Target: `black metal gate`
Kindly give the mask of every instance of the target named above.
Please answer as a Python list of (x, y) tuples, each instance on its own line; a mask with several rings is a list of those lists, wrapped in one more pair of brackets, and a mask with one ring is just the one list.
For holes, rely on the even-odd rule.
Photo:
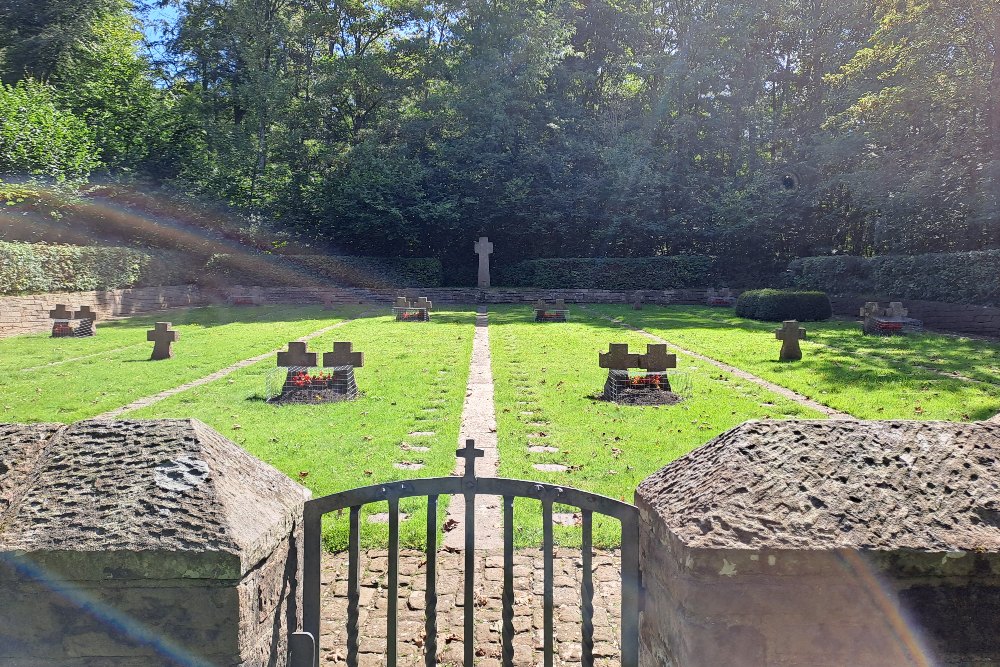
[(468, 439), (465, 447), (456, 453), (467, 460), (463, 477), (428, 478), (368, 486), (311, 500), (305, 504), (304, 523), (303, 629), (290, 637), (292, 667), (316, 667), (319, 663), (320, 611), (321, 527), (323, 514), (349, 508), (347, 659), (348, 667), (358, 667), (359, 623), (360, 512), (363, 505), (387, 501), (389, 506), (389, 538), (386, 666), (397, 667), (399, 519), (399, 498), (422, 496), (428, 497), (425, 610), (425, 666), (437, 665), (437, 601), (436, 582), (438, 496), (463, 494), (465, 498), (464, 667), (473, 667), (476, 648), (474, 638), (475, 497), (482, 494), (503, 497), (502, 665), (510, 667), (514, 664), (513, 506), (515, 497), (538, 499), (542, 504), (544, 576), (543, 580), (544, 667), (554, 665), (554, 578), (553, 503), (579, 507), (582, 515), (582, 570), (581, 603), (582, 665), (593, 666), (593, 624), (592, 513), (596, 512), (621, 521), (621, 664), (625, 667), (638, 667), (639, 600), (638, 512), (634, 505), (575, 489), (530, 481), (475, 477), (474, 459), (484, 454)]

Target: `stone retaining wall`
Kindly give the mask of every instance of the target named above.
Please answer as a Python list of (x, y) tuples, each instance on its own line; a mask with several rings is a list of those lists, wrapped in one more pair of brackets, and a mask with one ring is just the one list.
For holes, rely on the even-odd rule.
[(52, 325), (48, 312), (61, 302), (74, 311), (85, 304), (98, 314), (99, 319), (148, 313), (169, 308), (205, 305), (207, 301), (198, 286), (164, 286), (100, 291), (51, 293), (0, 297), (0, 338), (9, 336), (48, 331)]
[[(1000, 335), (1000, 308), (930, 301), (912, 300), (902, 300), (903, 304), (909, 311), (909, 316), (923, 321), (925, 327), (937, 330), (995, 337)], [(844, 296), (831, 298), (834, 314), (856, 318), (865, 302), (877, 300), (884, 305), (893, 300), (887, 297), (878, 299), (870, 297)]]
[[(707, 301), (708, 287), (670, 290), (637, 290), (497, 288), (486, 290), (474, 288), (417, 288), (395, 289), (260, 287), (238, 286), (220, 290), (203, 289), (196, 286), (166, 286), (132, 289), (0, 297), (0, 337), (47, 331), (52, 326), (47, 312), (61, 302), (72, 308), (88, 305), (103, 318), (141, 314), (170, 308), (225, 303), (239, 297), (251, 297), (256, 304), (314, 305), (327, 301), (334, 304), (379, 303), (389, 304), (400, 294), (411, 297), (424, 296), (439, 304), (512, 304), (563, 299), (568, 303), (631, 303), (640, 292), (644, 303), (661, 305), (680, 304), (701, 305)], [(904, 302), (912, 317), (923, 320), (925, 326), (932, 329), (989, 336), (1000, 336), (1000, 308), (927, 301), (910, 300)], [(830, 297), (836, 315), (857, 316), (859, 308), (872, 297)], [(737, 295), (743, 290), (733, 289), (732, 294)], [(888, 304), (889, 297), (879, 300)]]
[[(257, 304), (316, 304), (328, 299), (333, 304), (370, 303), (392, 303), (399, 294), (411, 297), (425, 296), (435, 303), (450, 304), (472, 304), (477, 303), (502, 304), (533, 303), (539, 299), (550, 301), (563, 298), (567, 303), (631, 303), (640, 292), (644, 303), (664, 305), (675, 304), (706, 304), (709, 288), (699, 288), (668, 290), (541, 289), (525, 288), (493, 288), (486, 290), (475, 288), (414, 288), (392, 289), (342, 288), (294, 288), (234, 286), (214, 293), (214, 298), (223, 301), (244, 297), (252, 298)], [(743, 290), (734, 290), (732, 294), (737, 295)]]

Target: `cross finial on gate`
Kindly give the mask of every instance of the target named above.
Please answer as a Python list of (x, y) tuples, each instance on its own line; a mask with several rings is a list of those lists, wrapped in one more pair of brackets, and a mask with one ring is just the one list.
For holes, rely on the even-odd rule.
[(465, 468), (463, 476), (466, 479), (471, 479), (475, 477), (475, 459), (484, 457), (484, 451), (475, 447), (475, 439), (467, 439), (464, 448), (456, 450), (456, 456), (465, 459)]

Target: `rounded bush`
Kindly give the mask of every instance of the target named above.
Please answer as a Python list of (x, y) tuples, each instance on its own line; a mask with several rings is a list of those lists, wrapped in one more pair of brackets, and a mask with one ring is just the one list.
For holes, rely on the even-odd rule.
[(829, 298), (824, 292), (814, 291), (799, 291), (768, 289), (744, 291), (735, 303), (735, 311), (738, 316), (763, 321), (781, 321), (794, 319), (800, 321), (817, 321), (829, 319), (832, 315), (832, 308)]

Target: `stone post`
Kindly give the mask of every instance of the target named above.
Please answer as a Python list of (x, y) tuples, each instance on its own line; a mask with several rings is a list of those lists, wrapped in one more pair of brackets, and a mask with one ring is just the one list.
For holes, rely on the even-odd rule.
[(0, 665), (69, 665), (75, 667), (162, 665), (205, 665), (284, 666), (287, 661), (287, 636), (298, 627), (300, 618), (301, 518), (307, 491), (195, 419), (148, 421), (86, 421), (69, 426), (0, 424), (0, 595)]
[(641, 623), (641, 667), (804, 667), (938, 665), (1000, 666), (1000, 472), (995, 462), (1000, 450), (1000, 423), (789, 421), (747, 422), (665, 467), (641, 483), (635, 495), (641, 518), (640, 553), (645, 600)]

